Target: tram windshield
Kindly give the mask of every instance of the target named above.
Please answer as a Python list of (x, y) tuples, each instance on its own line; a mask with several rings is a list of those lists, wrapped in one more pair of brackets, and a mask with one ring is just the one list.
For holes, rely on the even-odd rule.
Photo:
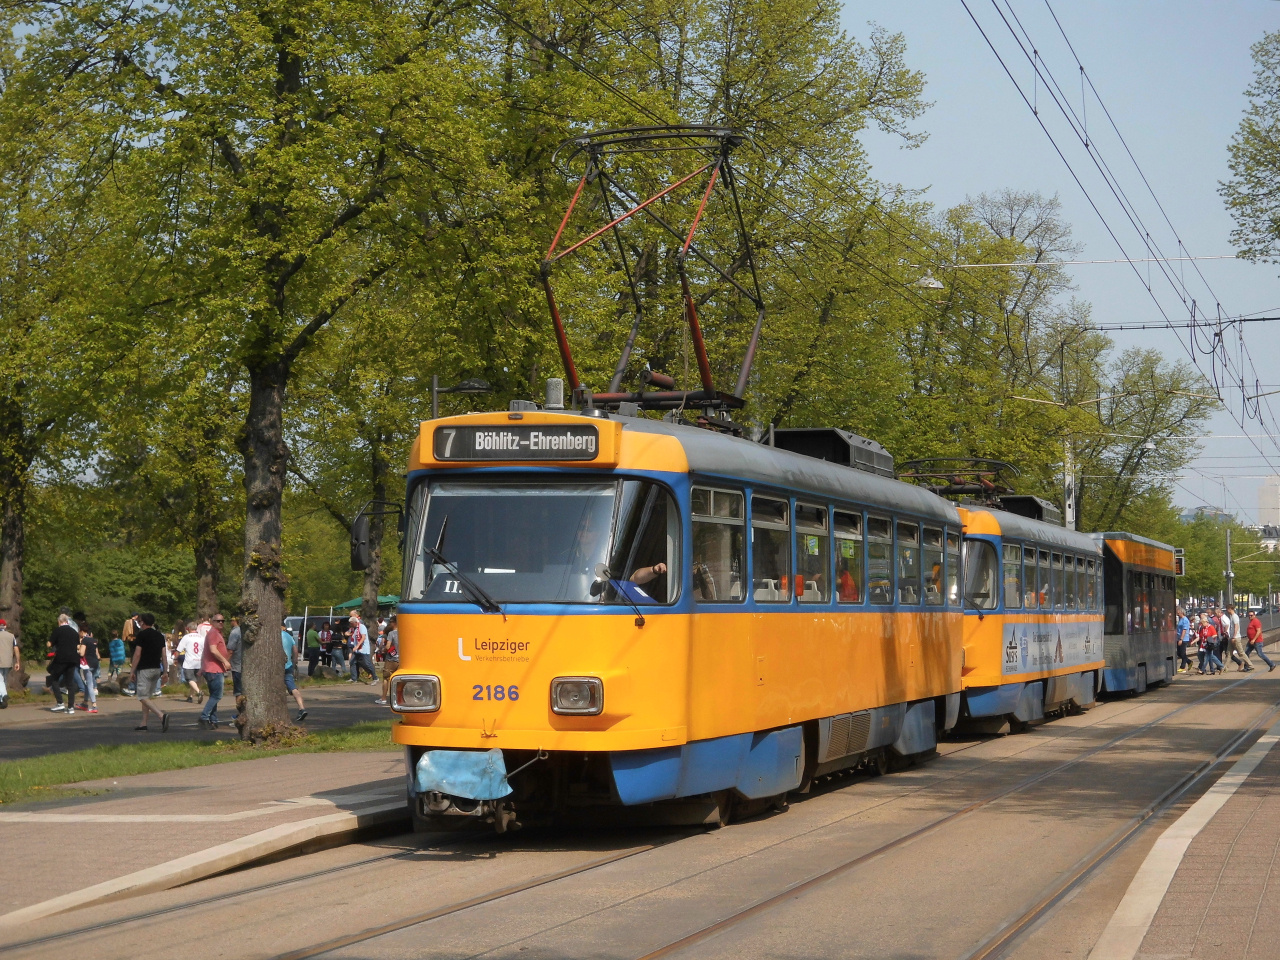
[(444, 479), (420, 485), (410, 499), (405, 600), (445, 603), (470, 603), (467, 586), (430, 555), (432, 548), (499, 603), (567, 603), (650, 604), (671, 602), (679, 591), (680, 519), (673, 498), (662, 486), (642, 480), (519, 479), (511, 481)]

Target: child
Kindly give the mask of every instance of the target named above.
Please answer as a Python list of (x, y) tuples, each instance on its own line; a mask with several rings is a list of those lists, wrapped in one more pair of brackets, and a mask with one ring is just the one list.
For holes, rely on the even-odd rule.
[(120, 669), (125, 662), (126, 650), (124, 640), (120, 637), (120, 629), (113, 629), (109, 647), (110, 668), (108, 679), (118, 678)]

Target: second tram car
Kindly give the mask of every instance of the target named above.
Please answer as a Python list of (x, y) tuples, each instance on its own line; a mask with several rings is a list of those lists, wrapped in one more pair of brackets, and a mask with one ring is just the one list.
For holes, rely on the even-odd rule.
[(965, 717), (1007, 719), (1015, 726), (1044, 718), (1047, 713), (1093, 704), (1103, 668), (1102, 551), (1096, 538), (1033, 518), (995, 509), (961, 505), (965, 537), (964, 564), (965, 633), (964, 710)]

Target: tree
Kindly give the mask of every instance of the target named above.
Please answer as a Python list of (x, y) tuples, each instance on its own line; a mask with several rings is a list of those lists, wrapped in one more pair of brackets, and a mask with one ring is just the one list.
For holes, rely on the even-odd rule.
[(1251, 48), (1255, 67), (1254, 80), (1245, 91), (1250, 103), (1229, 146), (1229, 166), (1232, 176), (1220, 185), (1220, 192), (1236, 225), (1231, 235), (1232, 242), (1239, 248), (1240, 256), (1253, 261), (1264, 260), (1275, 262), (1280, 255), (1280, 158), (1275, 147), (1280, 140), (1280, 30), (1267, 34)]

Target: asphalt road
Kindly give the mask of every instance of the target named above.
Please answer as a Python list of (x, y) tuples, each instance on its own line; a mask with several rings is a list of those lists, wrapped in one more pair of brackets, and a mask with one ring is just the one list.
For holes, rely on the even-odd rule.
[[(446, 835), (396, 838), (334, 849), (36, 923), (0, 942), (7, 956), (52, 957), (87, 951), (99, 958), (167, 958), (197, 930), (219, 931), (199, 947), (204, 956), (298, 960), (316, 955), (351, 960), (488, 957), (518, 960), (700, 958), (968, 958), (1035, 906), (1162, 794), (1280, 705), (1279, 673), (1185, 678), (1145, 696), (1102, 703), (1081, 716), (1058, 719), (1020, 735), (949, 741), (930, 762), (885, 777), (854, 776), (825, 783), (781, 813), (766, 814), (722, 829), (563, 828), (497, 836), (481, 824)], [(1011, 947), (1011, 957), (1085, 959), (1157, 831), (1147, 831), (1123, 855), (1104, 862), (1063, 906)], [(1189, 794), (1164, 822), (1196, 798)]]
[[(153, 716), (147, 732), (134, 731), (141, 720), (141, 709), (133, 697), (99, 696), (97, 716), (78, 712), (68, 715), (48, 712), (53, 699), (41, 698), (42, 705), (13, 705), (0, 713), (0, 761), (18, 759), (109, 744), (132, 743), (164, 736), (177, 739), (210, 741), (237, 737), (236, 727), (227, 724), (216, 731), (202, 729), (197, 722), (202, 707), (179, 697), (161, 697), (160, 708), (172, 713), (168, 734), (162, 734)], [(390, 709), (372, 702), (380, 695), (380, 686), (344, 683), (302, 689), (308, 715), (302, 726), (314, 731), (347, 726), (366, 721), (391, 719)], [(235, 715), (234, 700), (224, 696), (219, 708), (220, 719), (230, 721)]]

